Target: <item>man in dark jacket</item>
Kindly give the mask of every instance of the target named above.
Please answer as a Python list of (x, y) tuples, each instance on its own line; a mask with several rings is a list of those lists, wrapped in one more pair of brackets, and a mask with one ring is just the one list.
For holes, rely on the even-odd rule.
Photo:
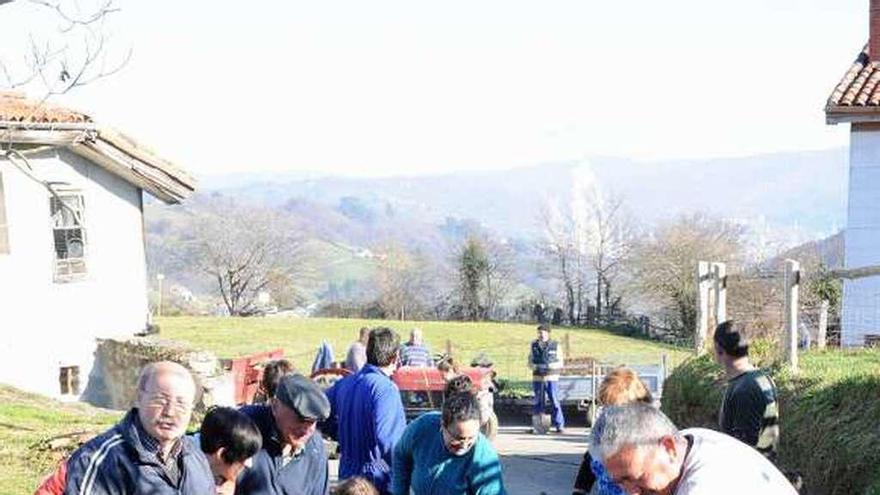
[(215, 489), (213, 475), (207, 460), (193, 439), (184, 436), (191, 414), (197, 386), (188, 370), (179, 364), (170, 362), (149, 363), (141, 372), (138, 382), (137, 405), (113, 428), (88, 442), (72, 454), (67, 464), (66, 495), (182, 494), (191, 495), (212, 494)]
[(565, 424), (558, 390), (558, 382), (563, 366), (563, 353), (556, 340), (550, 340), (550, 326), (542, 323), (537, 329), (538, 338), (531, 343), (528, 362), (533, 374), (533, 389), (534, 393), (533, 418), (536, 428), (536, 433), (541, 429), (536, 426), (543, 424), (542, 418), (545, 408), (545, 397), (549, 399), (553, 412), (551, 418), (551, 423), (558, 433), (563, 433)]
[(326, 430), (339, 441), (340, 451), (339, 480), (356, 476), (364, 476), (383, 494), (390, 493), (391, 465), (394, 446), (403, 433), (406, 426), (405, 413), (398, 388), (390, 378), (397, 366), (399, 349), (399, 337), (392, 329), (382, 327), (371, 330), (367, 346), (367, 363), (356, 375), (351, 375), (336, 383), (327, 393), (332, 408), (331, 417)]
[(282, 377), (276, 389), (274, 398), (266, 405), (245, 406), (240, 410), (252, 419), (262, 434), (262, 449), (253, 457), (252, 466), (239, 477), (235, 493), (243, 495), (327, 495), (329, 491), (329, 470), (328, 459), (321, 435), (316, 430), (316, 423), (327, 418), (330, 412), (330, 405), (322, 390), (311, 380), (300, 374), (289, 374)]
[(752, 365), (749, 359), (749, 346), (745, 329), (730, 320), (718, 324), (713, 338), (716, 360), (724, 367), (727, 380), (727, 386), (719, 414), (720, 430), (755, 448), (771, 461), (775, 460), (779, 441), (779, 413), (776, 387), (768, 374)]

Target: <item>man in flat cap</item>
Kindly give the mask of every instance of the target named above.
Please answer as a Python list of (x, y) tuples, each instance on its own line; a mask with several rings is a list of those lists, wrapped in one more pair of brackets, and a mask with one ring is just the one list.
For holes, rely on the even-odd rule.
[(253, 458), (253, 466), (239, 478), (235, 494), (266, 495), (327, 495), (329, 491), (329, 474), (328, 459), (321, 436), (316, 430), (316, 422), (326, 419), (330, 411), (330, 405), (323, 391), (310, 379), (300, 374), (288, 374), (281, 378), (274, 395), (267, 405), (244, 406), (241, 410), (255, 422), (263, 437), (263, 447)]

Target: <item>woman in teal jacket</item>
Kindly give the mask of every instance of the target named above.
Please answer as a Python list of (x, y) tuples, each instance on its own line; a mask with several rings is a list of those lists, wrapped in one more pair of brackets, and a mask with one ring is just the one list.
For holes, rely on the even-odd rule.
[(507, 495), (503, 484), (501, 463), (496, 452), (489, 441), (480, 432), (480, 408), (476, 397), (471, 392), (458, 392), (447, 397), (441, 413), (434, 412), (424, 414), (408, 425), (394, 449), (392, 472), (392, 495), (409, 495), (411, 490), (416, 495)]

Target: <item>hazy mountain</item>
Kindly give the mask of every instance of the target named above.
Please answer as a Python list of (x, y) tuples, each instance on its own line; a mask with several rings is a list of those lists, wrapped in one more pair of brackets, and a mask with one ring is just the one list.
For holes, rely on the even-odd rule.
[[(402, 245), (439, 268), (449, 264), (455, 250), (468, 235), (478, 232), (506, 243), (513, 252), (520, 282), (537, 289), (548, 282), (537, 275), (539, 254), (533, 241), (540, 235), (540, 210), (547, 201), (570, 202), (573, 185), (594, 182), (603, 193), (622, 196), (633, 218), (647, 226), (686, 212), (703, 211), (749, 225), (755, 254), (773, 256), (787, 248), (837, 232), (844, 223), (847, 172), (845, 149), (821, 151), (773, 154), (729, 159), (646, 162), (604, 157), (586, 160), (544, 164), (502, 171), (462, 172), (431, 176), (376, 178), (321, 177), (316, 173), (242, 173), (202, 178), (199, 194), (185, 205), (172, 207), (149, 202), (146, 213), (148, 258), (152, 270), (178, 274), (175, 279), (200, 292), (210, 290), (211, 282), (189, 269), (196, 263), (180, 255), (190, 235), (187, 228), (217, 196), (273, 207), (294, 219), (309, 240), (309, 250), (319, 271), (316, 279), (308, 283), (309, 298), (350, 297), (369, 289), (376, 264), (372, 251), (390, 242)], [(819, 249), (829, 265), (837, 265), (832, 248), (820, 243), (809, 249)]]
[(347, 216), (360, 215), (363, 222), (383, 215), (432, 224), (442, 224), (448, 218), (473, 219), (492, 230), (509, 237), (530, 237), (537, 233), (540, 208), (549, 197), (565, 202), (569, 198), (573, 181), (579, 176), (593, 176), (602, 190), (622, 196), (635, 217), (648, 224), (686, 212), (702, 210), (721, 216), (780, 229), (798, 229), (813, 237), (829, 234), (841, 228), (845, 219), (846, 171), (847, 158), (845, 149), (760, 155), (741, 158), (647, 162), (605, 157), (489, 172), (463, 172), (431, 176), (378, 178), (349, 178), (331, 177), (285, 180), (283, 176), (265, 176), (259, 181), (236, 180), (234, 186), (218, 187), (222, 192), (266, 204), (282, 206), (293, 201), (304, 201), (328, 206)]

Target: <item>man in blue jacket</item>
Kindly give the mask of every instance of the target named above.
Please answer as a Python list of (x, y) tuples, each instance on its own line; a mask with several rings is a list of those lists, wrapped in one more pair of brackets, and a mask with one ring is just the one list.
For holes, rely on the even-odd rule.
[(367, 343), (367, 364), (357, 373), (337, 382), (327, 393), (332, 412), (328, 430), (335, 433), (340, 449), (339, 479), (343, 480), (355, 476), (363, 476), (373, 483), (382, 494), (390, 494), (391, 465), (394, 446), (406, 427), (406, 418), (399, 390), (390, 377), (397, 367), (400, 344), (399, 337), (392, 329), (380, 327), (372, 330)]
[(190, 420), (196, 389), (195, 382), (187, 369), (174, 362), (149, 363), (140, 373), (136, 407), (130, 410), (121, 421), (107, 432), (91, 440), (74, 452), (68, 461), (65, 495), (85, 495), (168, 494), (201, 495), (215, 493), (214, 478), (207, 459), (192, 438), (183, 436)]
[(252, 466), (239, 477), (235, 493), (243, 495), (327, 495), (329, 491), (329, 470), (328, 459), (321, 435), (316, 432), (316, 423), (326, 419), (330, 412), (330, 405), (322, 390), (311, 380), (300, 374), (289, 374), (282, 377), (269, 404), (246, 406), (240, 410), (252, 419), (262, 434), (262, 448), (252, 459)]

